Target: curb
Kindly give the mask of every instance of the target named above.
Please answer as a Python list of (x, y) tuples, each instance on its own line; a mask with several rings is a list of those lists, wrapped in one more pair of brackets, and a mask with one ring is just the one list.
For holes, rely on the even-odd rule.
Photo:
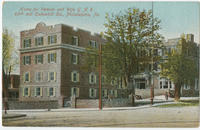
[(2, 118), (3, 119), (9, 119), (22, 117), (26, 117), (26, 114), (22, 114), (18, 115), (6, 115), (8, 116), (3, 115)]

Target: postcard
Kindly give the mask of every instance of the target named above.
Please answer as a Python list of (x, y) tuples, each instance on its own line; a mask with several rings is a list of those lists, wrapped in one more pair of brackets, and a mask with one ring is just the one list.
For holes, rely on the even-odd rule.
[(140, 127), (145, 128), (150, 127), (167, 128), (178, 127), (195, 128), (199, 127), (199, 101), (200, 71), (200, 36), (199, 32), (200, 26), (199, 2), (191, 1), (182, 1), (176, 2), (166, 1), (164, 2), (158, 1), (45, 1), (2, 1), (2, 123), (3, 127), (82, 127), (119, 127), (123, 128), (128, 127)]

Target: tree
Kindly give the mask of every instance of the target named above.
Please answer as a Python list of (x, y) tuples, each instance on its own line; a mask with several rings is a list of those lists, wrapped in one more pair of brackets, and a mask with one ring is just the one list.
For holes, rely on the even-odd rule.
[(197, 62), (196, 57), (195, 57), (197, 53), (195, 55), (195, 48), (190, 48), (192, 47), (192, 43), (188, 42), (183, 35), (177, 46), (177, 50), (172, 50), (172, 53), (167, 53), (168, 57), (166, 61), (160, 66), (162, 66), (162, 70), (161, 75), (164, 77), (166, 77), (173, 81), (175, 85), (175, 101), (178, 101), (180, 98), (180, 94), (181, 86), (183, 86), (185, 84), (190, 85), (194, 85), (194, 80), (196, 76), (197, 78), (198, 73), (197, 72)]
[(14, 49), (14, 39), (13, 39), (11, 34), (9, 33), (7, 29), (3, 29), (3, 45), (2, 62), (2, 70), (3, 76), (2, 75), (3, 88), (3, 99), (5, 111), (6, 114), (6, 109), (8, 108), (7, 104), (8, 92), (8, 87), (10, 80), (10, 72), (11, 72), (13, 67), (14, 67), (15, 64), (16, 66), (16, 59), (12, 59), (14, 58), (12, 57), (15, 52)]
[[(157, 56), (153, 55), (156, 49), (160, 48), (162, 44), (162, 36), (158, 33), (160, 20), (152, 17), (152, 10), (147, 11), (145, 10), (141, 11), (138, 9), (130, 8), (124, 12), (120, 12), (119, 14), (106, 15), (105, 32), (104, 31), (105, 44), (102, 45), (102, 64), (103, 62), (102, 70), (106, 77), (108, 81), (116, 79), (121, 79), (125, 86), (133, 89), (132, 82), (133, 76), (143, 71), (144, 73), (144, 68), (148, 66), (152, 60), (152, 56), (154, 56), (154, 61), (158, 60)], [(98, 50), (96, 49), (88, 48), (87, 50), (89, 59), (88, 57), (87, 63), (90, 64), (96, 60), (98, 65)]]

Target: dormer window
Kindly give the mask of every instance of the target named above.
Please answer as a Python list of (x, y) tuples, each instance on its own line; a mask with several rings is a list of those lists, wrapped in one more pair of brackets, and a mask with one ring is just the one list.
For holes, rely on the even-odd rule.
[(89, 41), (89, 46), (93, 48), (97, 48), (97, 42), (92, 40)]
[(77, 36), (73, 36), (72, 39), (72, 45), (78, 46), (78, 42), (79, 40)]
[(38, 46), (43, 45), (43, 37), (39, 37), (35, 38), (35, 46)]

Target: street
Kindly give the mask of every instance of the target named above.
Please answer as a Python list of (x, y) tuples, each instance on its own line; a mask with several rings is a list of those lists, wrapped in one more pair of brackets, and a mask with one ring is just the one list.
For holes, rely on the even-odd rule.
[(16, 118), (12, 119), (3, 119), (3, 126), (55, 126), (78, 127), (199, 127), (199, 106), (189, 106), (187, 107), (175, 107), (165, 108), (155, 107), (151, 107), (136, 109), (119, 110), (115, 109), (109, 109), (100, 111), (96, 110), (91, 110), (81, 111), (77, 110), (71, 111), (65, 109), (61, 111), (57, 110), (58, 111), (32, 111), (34, 112), (22, 111), (18, 112), (10, 111), (9, 113), (17, 114), (21, 113), (22, 114), (27, 114), (27, 117)]

